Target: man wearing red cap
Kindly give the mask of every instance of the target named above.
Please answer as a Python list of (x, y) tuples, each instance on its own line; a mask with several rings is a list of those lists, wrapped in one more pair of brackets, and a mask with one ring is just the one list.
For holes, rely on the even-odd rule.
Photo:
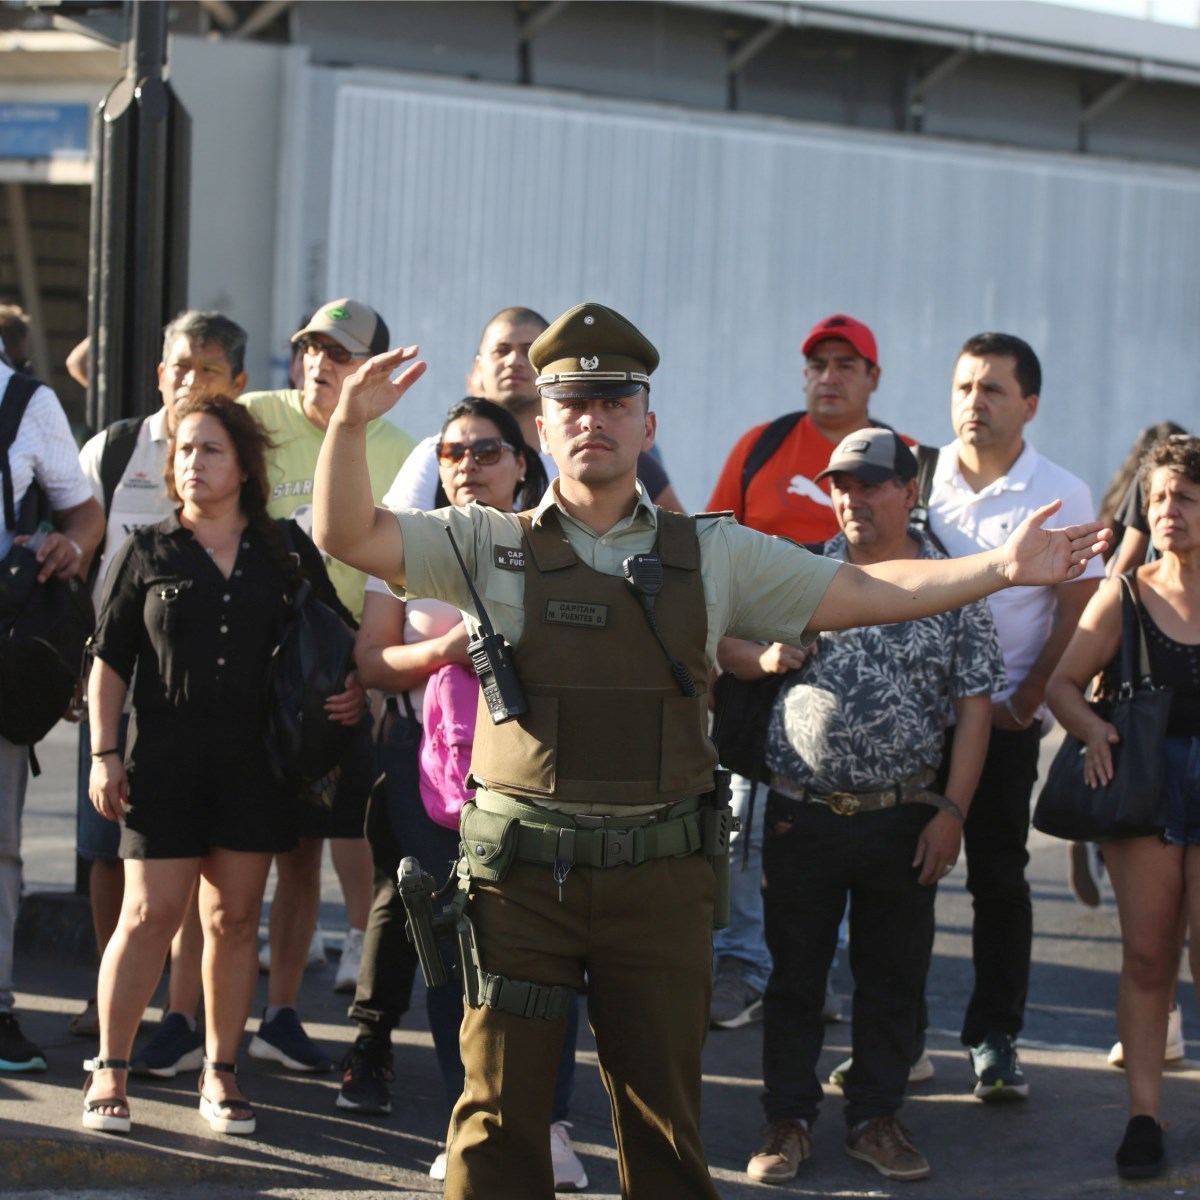
[[(881, 378), (876, 339), (868, 326), (850, 316), (835, 313), (816, 324), (803, 341), (806, 411), (789, 413), (751, 429), (734, 445), (708, 504), (709, 511), (732, 511), (741, 524), (768, 534), (785, 536), (799, 543), (825, 542), (839, 532), (827, 481), (818, 482), (836, 445), (847, 435), (872, 424), (867, 405)], [(734, 775), (733, 804), (744, 832), (736, 834), (729, 925), (713, 938), (717, 962), (711, 1017), (714, 1028), (735, 1028), (762, 1017), (762, 997), (772, 965), (763, 934), (760, 890), (761, 820), (755, 823), (749, 802), (750, 782)], [(798, 648), (777, 644), (765, 646), (724, 638), (720, 651), (720, 665), (745, 680), (795, 669), (803, 660)], [(829, 997), (827, 1019), (838, 1020), (837, 1000)], [(749, 838), (749, 853), (744, 857), (736, 842), (742, 836)]]

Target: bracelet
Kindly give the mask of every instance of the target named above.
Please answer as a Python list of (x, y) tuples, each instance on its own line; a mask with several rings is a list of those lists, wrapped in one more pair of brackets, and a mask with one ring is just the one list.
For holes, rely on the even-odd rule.
[(1005, 699), (1004, 704), (1005, 708), (1016, 724), (1023, 729), (1027, 728), (1033, 723), (1034, 715), (1023, 720), (1016, 711), (1011, 696)]
[(117, 747), (108, 749), (97, 752), (95, 751), (91, 752), (91, 759), (98, 760), (111, 755), (120, 755), (122, 751)]

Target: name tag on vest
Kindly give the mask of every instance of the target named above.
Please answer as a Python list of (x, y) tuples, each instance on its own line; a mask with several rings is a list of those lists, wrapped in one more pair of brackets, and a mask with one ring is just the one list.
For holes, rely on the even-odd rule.
[(494, 547), (494, 558), (496, 567), (507, 570), (516, 571), (523, 571), (525, 567), (524, 548)]
[(545, 620), (550, 623), (557, 623), (575, 626), (600, 628), (607, 625), (608, 605), (572, 601), (548, 600), (546, 604)]

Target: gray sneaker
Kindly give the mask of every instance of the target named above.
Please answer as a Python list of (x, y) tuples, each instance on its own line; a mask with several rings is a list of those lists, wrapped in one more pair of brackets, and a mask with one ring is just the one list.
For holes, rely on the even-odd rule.
[(732, 956), (721, 956), (718, 960), (714, 980), (710, 1011), (710, 1024), (715, 1028), (732, 1029), (740, 1027), (762, 1018), (762, 993), (757, 989), (746, 984), (742, 978), (744, 966), (742, 960)]

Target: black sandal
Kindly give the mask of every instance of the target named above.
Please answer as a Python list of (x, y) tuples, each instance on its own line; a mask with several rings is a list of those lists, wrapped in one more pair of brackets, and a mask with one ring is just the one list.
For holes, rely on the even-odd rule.
[(237, 1066), (233, 1063), (211, 1061), (206, 1058), (203, 1063), (198, 1082), (200, 1093), (199, 1111), (215, 1132), (230, 1135), (247, 1135), (255, 1133), (256, 1121), (254, 1110), (245, 1099), (218, 1101), (211, 1100), (202, 1092), (206, 1071), (216, 1071), (237, 1074)]
[[(114, 1094), (103, 1097), (88, 1098), (87, 1093), (92, 1084), (94, 1072), (102, 1070), (129, 1070), (129, 1062), (125, 1060), (93, 1058), (84, 1064), (89, 1073), (84, 1081), (84, 1095), (82, 1121), (83, 1127), (90, 1130), (115, 1133), (128, 1133), (131, 1129), (131, 1120), (127, 1096)], [(101, 1109), (118, 1109), (124, 1112), (102, 1112)]]
[(1123, 1178), (1138, 1179), (1155, 1177), (1161, 1172), (1164, 1160), (1163, 1132), (1160, 1123), (1149, 1115), (1139, 1115), (1131, 1118), (1128, 1122), (1123, 1140), (1116, 1154), (1116, 1163), (1119, 1176)]

